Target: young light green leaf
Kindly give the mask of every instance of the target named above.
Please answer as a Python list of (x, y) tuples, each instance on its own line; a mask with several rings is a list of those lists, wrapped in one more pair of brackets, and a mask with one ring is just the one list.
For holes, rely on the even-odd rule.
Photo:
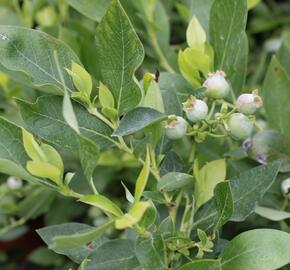
[(148, 179), (150, 171), (150, 157), (149, 150), (147, 147), (146, 157), (145, 162), (141, 171), (136, 181), (135, 187), (134, 198), (134, 202), (138, 202), (140, 199), (146, 186)]
[(108, 88), (109, 87), (105, 86), (102, 82), (100, 82), (99, 89), (99, 99), (100, 103), (103, 108), (113, 108), (115, 107), (115, 103), (114, 98), (111, 92)]
[(132, 205), (134, 202), (134, 197), (130, 191), (127, 187), (122, 181), (121, 183), (125, 190), (125, 193), (127, 201), (131, 203)]
[(192, 187), (194, 183), (194, 179), (193, 176), (188, 174), (176, 172), (170, 172), (163, 176), (162, 177), (158, 183), (157, 185), (157, 189), (160, 191), (164, 192), (177, 191), (182, 188), (187, 187), (185, 186), (192, 185)]
[(240, 270), (250, 269), (261, 270), (271, 270), (278, 269), (290, 263), (290, 234), (282, 231), (267, 229), (256, 229), (241, 234), (234, 238), (225, 248), (220, 256), (221, 260), (221, 268), (224, 270), (233, 270), (231, 269)]
[(71, 69), (66, 69), (66, 70), (73, 80), (73, 82), (78, 91), (82, 93), (89, 99), (90, 99), (90, 97), (92, 89), (92, 79), (89, 73), (80, 65), (74, 62), (72, 62)]
[(51, 180), (58, 184), (62, 183), (61, 182), (62, 176), (61, 172), (62, 173), (57, 167), (47, 162), (43, 162), (38, 160), (33, 160), (35, 161), (28, 161), (26, 167), (29, 172), (33, 175), (38, 177), (50, 179)]
[(166, 115), (159, 112), (153, 109), (149, 108), (141, 107), (136, 107), (138, 108), (134, 109), (126, 114), (124, 116), (121, 120), (119, 125), (112, 135), (113, 136), (123, 136), (128, 135), (143, 129), (148, 126), (166, 119), (167, 117)]
[(206, 40), (206, 34), (204, 30), (196, 16), (193, 16), (190, 22), (186, 32), (187, 42), (189, 46), (189, 47), (197, 49), (203, 51)]
[(290, 218), (290, 213), (288, 212), (283, 211), (275, 209), (272, 209), (267, 207), (257, 206), (255, 210), (255, 213), (258, 214), (258, 215), (273, 221), (280, 221), (285, 220)]
[(79, 247), (84, 246), (93, 241), (94, 241), (104, 234), (107, 229), (113, 225), (113, 221), (110, 221), (106, 223), (97, 228), (90, 228), (79, 232), (75, 234), (71, 234), (59, 236), (54, 237), (52, 240), (53, 242), (50, 247), (51, 249), (60, 250), (64, 250), (71, 249)]
[(64, 170), (64, 165), (61, 157), (59, 153), (51, 146), (47, 144), (42, 143), (40, 146), (40, 147), (44, 154), (47, 161), (47, 162), (56, 167), (60, 170), (61, 174), (63, 174)]
[(160, 88), (157, 82), (153, 80), (152, 80), (149, 87), (148, 88), (143, 102), (143, 106), (146, 107), (154, 109), (162, 113), (164, 113), (164, 106), (163, 99), (162, 97)]
[(31, 134), (24, 129), (22, 129), (22, 135), (23, 145), (27, 154), (32, 160), (39, 161), (47, 161), (46, 157), (42, 149), (38, 143), (37, 143), (32, 134)]
[(254, 8), (256, 6), (262, 1), (260, 0), (247, 0), (247, 5), (249, 10)]
[(219, 159), (221, 160), (216, 160), (208, 163), (200, 169), (198, 175), (195, 175), (196, 180), (195, 189), (196, 206), (199, 207), (205, 203), (210, 199), (211, 199), (214, 193), (214, 189), (217, 184), (225, 180), (226, 176), (226, 163), (225, 159)]
[(8, 73), (15, 79), (18, 79), (34, 86), (44, 91), (55, 94), (63, 94), (63, 85), (58, 73), (56, 70), (56, 63), (53, 54), (55, 50), (61, 57), (60, 62), (61, 72), (64, 78), (65, 87), (68, 92), (73, 92), (75, 89), (71, 79), (64, 69), (69, 68), (72, 61), (80, 64), (80, 61), (74, 52), (66, 45), (62, 42), (45, 33), (39, 31), (21, 27), (11, 26), (4, 25), (6, 26), (0, 26), (0, 63), (6, 68)]
[(105, 196), (97, 194), (93, 194), (95, 195), (86, 195), (80, 198), (79, 201), (99, 208), (105, 212), (112, 214), (117, 217), (121, 217), (123, 216), (123, 212), (122, 211), (118, 206)]
[(128, 213), (117, 219), (116, 218), (115, 225), (116, 229), (121, 229), (119, 230), (125, 229), (131, 227), (137, 223), (141, 220), (144, 214), (148, 207), (150, 207), (150, 203), (148, 202), (135, 202), (133, 206), (129, 211)]
[(141, 96), (141, 90), (134, 77), (135, 70), (136, 70), (143, 60), (144, 54), (144, 50), (142, 44), (137, 35), (130, 21), (123, 8), (118, 0), (113, 0), (107, 12), (100, 23), (97, 28), (96, 37), (97, 48), (99, 59), (98, 59), (101, 76), (101, 80), (110, 90), (116, 101), (116, 107), (120, 115), (134, 108), (140, 102)]
[(63, 104), (62, 111), (63, 117), (68, 125), (78, 134), (80, 134), (80, 131), (78, 122), (75, 114), (73, 108), (70, 98), (67, 92), (65, 90), (63, 100)]
[(215, 219), (214, 231), (215, 231), (227, 222), (231, 217), (233, 213), (233, 209), (234, 205), (233, 204), (233, 200), (232, 196), (229, 182), (222, 182), (218, 184), (217, 185), (214, 190), (214, 197), (216, 202), (217, 208), (218, 213)]

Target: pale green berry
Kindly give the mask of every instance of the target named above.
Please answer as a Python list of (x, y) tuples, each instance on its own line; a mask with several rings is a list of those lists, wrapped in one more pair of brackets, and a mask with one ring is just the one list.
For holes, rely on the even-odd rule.
[(262, 98), (258, 95), (257, 91), (253, 91), (253, 93), (251, 94), (243, 94), (238, 97), (236, 105), (239, 112), (249, 115), (250, 114), (254, 114), (263, 104)]
[(207, 116), (208, 112), (208, 108), (207, 104), (203, 101), (195, 98), (194, 96), (190, 96), (188, 100), (184, 103), (183, 104), (183, 109), (185, 112), (188, 119), (193, 122), (196, 122), (204, 120)]
[(288, 178), (284, 180), (281, 184), (281, 190), (284, 196), (290, 198), (290, 178)]
[(253, 129), (254, 126), (252, 121), (249, 120), (248, 117), (241, 113), (235, 113), (231, 115), (227, 123), (229, 129), (232, 136), (235, 138), (240, 140), (245, 139), (251, 136)]
[(22, 180), (17, 178), (13, 176), (9, 176), (11, 177), (8, 177), (7, 182), (7, 186), (11, 189), (20, 189), (22, 186), (23, 185)]
[(174, 115), (170, 115), (168, 118), (167, 125), (165, 126), (166, 132), (167, 137), (174, 140), (175, 139), (179, 139), (183, 137), (186, 133), (188, 124), (184, 118)]
[(217, 71), (214, 73), (209, 73), (207, 80), (205, 81), (203, 85), (206, 89), (205, 93), (207, 97), (217, 99), (219, 99), (227, 97), (230, 92), (230, 86), (226, 79), (225, 80), (226, 74), (222, 71)]

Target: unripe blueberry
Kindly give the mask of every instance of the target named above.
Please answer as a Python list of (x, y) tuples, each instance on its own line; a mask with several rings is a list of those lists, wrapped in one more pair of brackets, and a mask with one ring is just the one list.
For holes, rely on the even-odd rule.
[(281, 190), (284, 196), (290, 198), (290, 178), (288, 178), (284, 180), (281, 184)]
[(22, 180), (14, 177), (13, 176), (9, 176), (11, 177), (8, 177), (7, 182), (7, 186), (11, 189), (20, 189), (22, 186)]
[(174, 140), (175, 139), (179, 139), (183, 137), (186, 133), (187, 129), (187, 125), (188, 125), (185, 119), (181, 117), (174, 115), (170, 115), (168, 118), (167, 125), (165, 126), (166, 130), (166, 133), (167, 137)]
[(251, 134), (253, 130), (254, 125), (253, 124), (244, 114), (240, 113), (235, 113), (231, 115), (227, 123), (231, 134), (234, 138), (239, 139), (239, 140), (248, 138)]
[(262, 98), (258, 95), (257, 91), (253, 91), (252, 94), (243, 94), (238, 97), (236, 105), (239, 112), (249, 115), (250, 114), (254, 114), (263, 104)]
[(224, 98), (229, 95), (230, 90), (230, 86), (226, 79), (225, 80), (226, 74), (222, 71), (217, 71), (214, 73), (209, 73), (207, 80), (204, 82), (203, 87), (207, 88), (206, 89), (205, 93), (207, 97), (213, 98), (216, 99)]
[(208, 113), (208, 108), (207, 104), (203, 101), (195, 98), (194, 96), (190, 96), (188, 100), (184, 103), (183, 104), (183, 109), (185, 112), (188, 119), (193, 122), (197, 122), (205, 119)]

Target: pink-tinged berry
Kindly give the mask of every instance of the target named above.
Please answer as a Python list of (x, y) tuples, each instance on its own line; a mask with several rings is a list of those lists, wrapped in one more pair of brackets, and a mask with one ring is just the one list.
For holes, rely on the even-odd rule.
[(284, 180), (281, 184), (281, 188), (282, 194), (286, 197), (290, 198), (290, 178), (288, 178)]
[(231, 115), (227, 123), (231, 134), (233, 137), (239, 140), (245, 139), (251, 136), (253, 129), (254, 125), (253, 125), (252, 121), (249, 120), (248, 117), (241, 113), (235, 113)]
[(238, 97), (236, 105), (239, 112), (249, 115), (250, 114), (254, 114), (263, 104), (262, 98), (258, 95), (257, 91), (253, 91), (252, 94), (243, 94)]
[(196, 122), (204, 120), (207, 116), (208, 112), (208, 108), (207, 104), (203, 101), (195, 98), (194, 96), (190, 96), (188, 100), (184, 103), (183, 104), (183, 109), (185, 112), (188, 119), (189, 120), (192, 122)]
[(225, 80), (226, 74), (222, 71), (217, 71), (214, 73), (209, 73), (207, 80), (205, 81), (203, 85), (206, 89), (205, 93), (207, 97), (217, 99), (219, 99), (227, 97), (230, 91), (230, 86), (226, 79)]
[(166, 133), (167, 137), (173, 140), (182, 138), (186, 133), (188, 124), (184, 118), (174, 115), (170, 115), (168, 118), (167, 125), (165, 126), (166, 130)]

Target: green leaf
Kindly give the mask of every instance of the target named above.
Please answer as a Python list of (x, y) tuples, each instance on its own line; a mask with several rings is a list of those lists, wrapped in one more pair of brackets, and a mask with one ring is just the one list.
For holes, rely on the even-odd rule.
[(113, 225), (113, 221), (110, 221), (106, 223), (97, 228), (91, 228), (72, 234), (57, 236), (52, 239), (53, 242), (50, 248), (56, 250), (64, 250), (71, 249), (79, 247), (84, 246), (93, 241), (94, 241), (103, 235), (107, 229)]
[(194, 179), (193, 176), (188, 174), (176, 172), (170, 172), (163, 176), (162, 177), (158, 183), (157, 186), (158, 191), (167, 192), (178, 190), (183, 188), (189, 185), (192, 185), (192, 187), (194, 183)]
[(150, 156), (148, 148), (147, 150), (145, 162), (141, 171), (136, 181), (135, 188), (134, 198), (134, 202), (138, 202), (142, 196), (144, 190), (146, 186), (150, 172)]
[[(37, 99), (37, 102), (32, 104), (21, 100), (17, 100), (18, 105), (20, 108), (21, 115), (26, 125), (30, 131), (45, 140), (54, 144), (72, 151), (79, 151), (79, 135), (67, 124), (62, 115), (62, 98), (54, 96), (44, 96)], [(81, 135), (88, 138), (102, 149), (112, 146), (114, 144), (114, 140), (110, 137), (112, 130), (107, 125), (97, 118), (87, 112), (82, 106), (75, 102), (72, 102), (74, 111), (80, 128)], [(51, 128), (44, 128), (48, 126)]]
[(138, 202), (134, 203), (132, 208), (130, 209), (128, 213), (121, 217), (117, 219), (116, 218), (115, 227), (118, 229), (125, 229), (131, 227), (139, 222), (142, 218), (145, 212), (150, 206), (151, 205), (147, 202)]
[(87, 180), (90, 181), (97, 164), (100, 154), (100, 150), (98, 146), (89, 139), (86, 138), (82, 136), (80, 136), (79, 141), (79, 153), (80, 161), (82, 166), (83, 172)]
[(212, 161), (203, 166), (198, 173), (195, 173), (195, 178), (196, 182), (195, 186), (195, 190), (196, 206), (199, 207), (205, 203), (210, 199), (211, 199), (214, 193), (214, 189), (217, 184), (225, 180), (226, 178), (226, 163), (225, 159), (222, 159), (218, 160)]
[(116, 107), (120, 115), (121, 115), (137, 106), (141, 98), (141, 90), (134, 77), (135, 70), (139, 67), (143, 60), (144, 56), (144, 49), (130, 21), (123, 8), (118, 0), (113, 0), (106, 14), (97, 28), (96, 37), (97, 45), (97, 49), (99, 57), (98, 61), (101, 74), (101, 81), (111, 90), (116, 102)]
[(92, 80), (90, 75), (83, 67), (78, 64), (74, 62), (72, 62), (71, 69), (66, 69), (70, 76), (72, 77), (73, 81), (74, 84), (78, 91), (82, 93), (89, 98), (90, 98), (91, 93), (92, 89)]
[(149, 201), (150, 205), (146, 210), (143, 216), (139, 222), (138, 221), (138, 225), (142, 228), (148, 228), (155, 223), (158, 213), (156, 208), (153, 202), (151, 201)]
[(138, 238), (136, 242), (135, 253), (136, 251), (136, 256), (142, 267), (142, 269), (147, 270), (162, 270), (167, 268), (165, 260), (166, 255), (165, 252), (165, 245), (161, 236), (159, 235), (153, 235), (148, 238)]
[(92, 253), (88, 258), (90, 260), (87, 265), (86, 270), (107, 270), (134, 269), (138, 269), (139, 264), (135, 256), (135, 242), (131, 240), (124, 240), (115, 240), (106, 242)]
[(231, 269), (240, 270), (250, 269), (261, 270), (271, 270), (279, 268), (290, 263), (290, 234), (285, 232), (269, 229), (258, 229), (242, 233), (236, 237), (226, 246), (221, 255), (221, 266), (223, 270), (233, 270)]
[(41, 247), (32, 251), (29, 255), (28, 260), (34, 264), (41, 266), (47, 267), (50, 266), (57, 266), (61, 264), (62, 262), (62, 258), (58, 255), (52, 251), (47, 249), (46, 247)]
[(87, 204), (97, 207), (104, 211), (112, 214), (117, 217), (119, 217), (123, 216), (123, 212), (122, 211), (118, 206), (105, 196), (97, 194), (93, 194), (95, 195), (89, 195), (83, 196), (78, 200), (80, 201)]
[(229, 182), (220, 182), (216, 187), (214, 191), (214, 195), (217, 207), (218, 214), (217, 215), (215, 219), (215, 223), (214, 230), (216, 230), (226, 223), (231, 217), (233, 213), (234, 209), (233, 210), (234, 205)]
[[(247, 17), (247, 0), (234, 0), (230, 1), (226, 0), (215, 0), (212, 5), (210, 19), (210, 39), (215, 51), (215, 65), (216, 69), (223, 70), (227, 75), (231, 83), (234, 85), (236, 84), (235, 80), (241, 78), (238, 76), (244, 76), (244, 74), (236, 74), (237, 71), (245, 69), (240, 67), (236, 72), (236, 64), (242, 64), (237, 62), (247, 56), (247, 45), (245, 48), (245, 39), (244, 32), (246, 27)], [(235, 74), (237, 77), (233, 77)]]
[[(36, 230), (38, 234), (46, 244), (50, 247), (53, 245), (53, 239), (57, 237), (68, 235), (73, 235), (86, 231), (94, 229), (94, 228), (90, 226), (85, 224), (75, 223), (65, 223), (67, 224), (56, 225), (50, 226)], [(104, 238), (99, 238), (90, 244), (91, 249), (84, 245), (80, 247), (69, 249), (61, 250), (53, 249), (56, 253), (65, 255), (77, 263), (81, 263), (84, 259), (101, 245), (105, 242)]]
[(234, 204), (234, 212), (231, 221), (242, 221), (254, 211), (256, 205), (271, 186), (276, 178), (279, 171), (281, 164), (280, 160), (269, 164), (265, 166), (259, 166), (240, 174), (241, 175), (230, 179), (230, 185), (232, 193)]
[(123, 136), (128, 135), (141, 130), (148, 126), (166, 119), (168, 117), (167, 116), (153, 109), (149, 108), (142, 107), (137, 107), (123, 116), (125, 117), (122, 118), (118, 127), (114, 132), (112, 136)]
[(203, 51), (206, 40), (206, 34), (204, 30), (196, 16), (193, 16), (190, 22), (186, 32), (187, 42), (189, 46), (189, 47), (197, 49)]
[(115, 104), (114, 98), (112, 94), (108, 88), (103, 84), (100, 81), (99, 92), (99, 99), (100, 103), (103, 108), (114, 108)]
[(162, 97), (160, 88), (157, 82), (153, 80), (150, 84), (148, 88), (143, 102), (143, 106), (146, 107), (154, 109), (162, 113), (164, 113), (164, 106), (163, 99)]
[(218, 260), (208, 259), (205, 259), (201, 260), (197, 260), (186, 264), (179, 268), (177, 269), (180, 270), (193, 270), (191, 269), (198, 270), (208, 270), (212, 269), (213, 270), (217, 270), (221, 269), (220, 266), (220, 261)]
[(289, 102), (290, 98), (290, 94), (289, 90), (290, 86), (290, 78), (286, 71), (279, 62), (275, 56), (273, 56), (266, 75), (265, 81), (264, 81), (261, 94), (262, 94), (264, 105), (269, 126), (279, 131), (290, 139), (290, 123), (287, 118), (290, 112)]
[(60, 61), (61, 72), (64, 78), (66, 90), (72, 93), (75, 89), (71, 79), (65, 70), (65, 68), (69, 68), (72, 61), (80, 64), (80, 61), (72, 50), (62, 42), (45, 33), (36, 30), (20, 27), (6, 26), (0, 26), (0, 62), (12, 77), (20, 78), (22, 82), (26, 82), (44, 91), (55, 94), (63, 94), (63, 86), (56, 68), (56, 63), (53, 54), (55, 50), (59, 56), (61, 54)]
[(289, 212), (281, 211), (276, 209), (272, 209), (267, 207), (257, 206), (255, 210), (255, 213), (258, 214), (258, 215), (273, 221), (281, 221), (290, 218), (290, 214)]
[(69, 126), (78, 134), (80, 134), (80, 131), (78, 122), (75, 114), (74, 111), (71, 100), (67, 92), (65, 90), (64, 94), (62, 108), (62, 114), (64, 119)]
[(99, 22), (102, 18), (110, 4), (111, 0), (82, 0), (82, 3), (78, 0), (67, 0), (68, 4), (82, 14), (92, 20)]
[(22, 136), (22, 129), (8, 121), (0, 117), (0, 172), (10, 175), (13, 175), (34, 183), (41, 182), (51, 186), (50, 183), (40, 179), (34, 177), (26, 171), (26, 164), (30, 159), (26, 152), (22, 142), (23, 137)]
[(247, 0), (247, 5), (249, 10), (254, 8), (256, 6), (262, 1), (260, 0)]
[(45, 178), (49, 179), (53, 181), (57, 184), (59, 185), (61, 183), (62, 177), (61, 171), (56, 167), (47, 162), (44, 162), (36, 160), (37, 161), (28, 161), (26, 167), (29, 172), (33, 175), (41, 178)]

